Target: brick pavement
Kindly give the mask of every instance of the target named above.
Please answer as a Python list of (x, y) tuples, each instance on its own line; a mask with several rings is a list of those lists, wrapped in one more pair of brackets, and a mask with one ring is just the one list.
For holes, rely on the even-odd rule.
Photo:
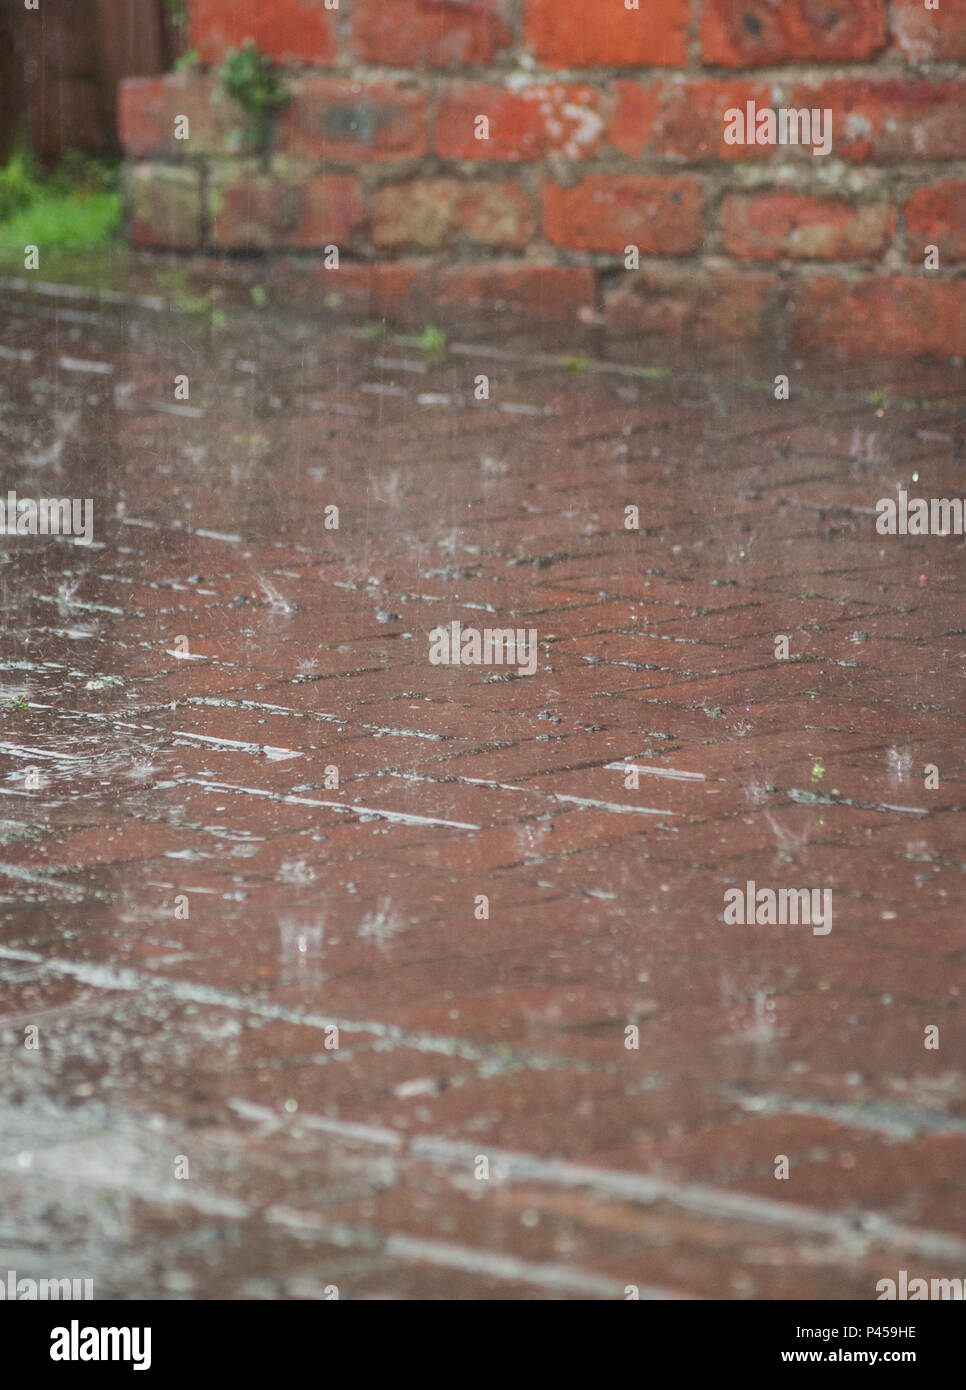
[[(0, 558), (3, 627), (0, 728), (0, 1250), (21, 1274), (84, 1271), (105, 1296), (424, 1298), (623, 1298), (630, 1284), (644, 1297), (872, 1298), (877, 1278), (966, 1274), (966, 1078), (963, 1071), (963, 539), (875, 535), (875, 500), (891, 495), (960, 496), (966, 420), (961, 369), (917, 366), (646, 363), (605, 342), (568, 366), (522, 337), (467, 338), (436, 359), (411, 340), (227, 309), (227, 322), (11, 292), (0, 325), (0, 416), (8, 484), (22, 496), (93, 497), (96, 545), (6, 536)], [(537, 674), (429, 664), (429, 630), (452, 623), (537, 630)], [(724, 922), (725, 891), (750, 879), (763, 886), (833, 890), (834, 929)], [(770, 377), (789, 371), (792, 399), (775, 401)], [(490, 399), (473, 399), (478, 374), (490, 376)]]

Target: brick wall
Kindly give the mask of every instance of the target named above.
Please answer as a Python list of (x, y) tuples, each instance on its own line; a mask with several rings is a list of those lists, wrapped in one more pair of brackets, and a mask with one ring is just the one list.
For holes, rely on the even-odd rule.
[[(271, 253), (271, 275), (300, 294), (357, 305), (363, 312), (422, 313), (429, 306), (496, 306), (697, 343), (788, 342), (799, 350), (966, 355), (966, 0), (638, 0), (498, 0), (192, 0), (190, 36), (205, 66), (193, 74), (129, 81), (121, 88), (121, 135), (130, 163), (131, 235), (137, 246), (217, 253)], [(275, 122), (270, 151), (261, 156), (238, 149), (238, 111), (219, 97), (215, 66), (248, 37), (285, 67), (293, 101)], [(727, 144), (725, 112), (760, 108), (832, 111), (832, 150), (824, 157), (801, 145)], [(189, 116), (189, 139), (175, 139), (175, 118)], [(323, 248), (338, 246), (339, 266), (324, 267)]]

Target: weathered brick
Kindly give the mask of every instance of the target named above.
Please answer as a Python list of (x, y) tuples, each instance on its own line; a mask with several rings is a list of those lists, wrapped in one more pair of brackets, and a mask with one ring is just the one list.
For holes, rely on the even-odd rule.
[(431, 268), (412, 264), (373, 263), (367, 264), (349, 263), (341, 267), (335, 291), (342, 296), (344, 306), (349, 307), (354, 299), (362, 305), (363, 299), (368, 299), (368, 314), (378, 317), (389, 316), (404, 319), (414, 315), (424, 318), (431, 300), (434, 275)]
[(732, 67), (745, 67), (801, 60), (865, 60), (885, 48), (888, 39), (885, 0), (850, 0), (845, 6), (837, 0), (704, 0), (701, 27), (701, 54), (706, 63)]
[(548, 319), (575, 322), (594, 305), (596, 293), (596, 277), (592, 268), (509, 263), (482, 266), (450, 266), (440, 269), (437, 278), (437, 299), (440, 305), (499, 314), (505, 311), (522, 313)]
[(923, 264), (925, 245), (937, 245), (940, 252), (940, 264), (966, 261), (966, 180), (950, 180), (922, 187), (915, 192), (905, 207), (909, 247), (908, 252), (910, 261)]
[(643, 254), (685, 255), (697, 249), (705, 234), (702, 216), (703, 190), (698, 180), (688, 176), (629, 176), (591, 175), (570, 189), (549, 181), (543, 188), (543, 221), (545, 237), (557, 246), (578, 250), (622, 253), (628, 244), (636, 245)]
[(886, 202), (855, 205), (844, 199), (803, 196), (795, 193), (778, 192), (761, 194), (733, 194), (724, 199), (720, 215), (724, 251), (739, 260), (805, 259), (814, 260), (852, 260), (875, 259), (883, 254), (894, 230), (894, 212)]
[(734, 107), (744, 110), (748, 100), (767, 107), (773, 100), (770, 86), (761, 82), (742, 80), (719, 81), (708, 79), (691, 82), (667, 82), (645, 86), (629, 81), (615, 82), (615, 102), (608, 132), (610, 144), (634, 159), (646, 153), (687, 161), (714, 159), (737, 161), (768, 159), (774, 157), (777, 147), (762, 145), (729, 145), (724, 142), (725, 112)]
[(621, 272), (605, 297), (604, 314), (608, 325), (648, 337), (681, 339), (694, 346), (713, 347), (756, 340), (765, 334), (779, 283), (778, 277), (766, 272), (708, 271), (694, 272), (664, 267)]
[(324, 0), (190, 0), (190, 42), (205, 63), (220, 63), (228, 51), (241, 47), (246, 39), (252, 39), (261, 50), (280, 62), (328, 64), (336, 57), (335, 12), (325, 9)]
[(198, 249), (201, 238), (201, 196), (199, 175), (196, 170), (177, 166), (144, 163), (127, 166), (126, 177), (131, 242), (138, 248)]
[(501, 16), (498, 0), (388, 0), (353, 0), (352, 42), (355, 52), (365, 61), (403, 67), (425, 64), (434, 67), (489, 63), (500, 50), (512, 43), (512, 36)]
[[(597, 93), (591, 87), (558, 84), (529, 86), (516, 93), (498, 86), (458, 83), (440, 97), (437, 121), (437, 149), (444, 158), (471, 160), (500, 160), (512, 162), (542, 159), (559, 152), (570, 159), (587, 159), (597, 152), (603, 126)], [(477, 118), (484, 115), (489, 123), (489, 139), (476, 138)]]
[(793, 342), (797, 350), (826, 352), (838, 356), (885, 357), (900, 356), (940, 359), (966, 355), (966, 282), (929, 277), (870, 276), (851, 282), (830, 274), (806, 278), (794, 291)]
[(341, 248), (358, 244), (366, 229), (366, 212), (358, 180), (349, 175), (335, 174), (321, 176), (298, 174), (290, 170), (284, 175), (264, 171), (259, 165), (242, 163), (214, 168), (208, 184), (208, 210), (211, 243), (219, 249), (267, 250), (277, 247), (315, 248), (333, 244)]
[(389, 316), (395, 320), (424, 322), (431, 310), (434, 273), (432, 269), (414, 262), (363, 262), (342, 260), (338, 269), (306, 264), (304, 256), (294, 259), (275, 258), (268, 270), (265, 281), (273, 303), (282, 302), (304, 311), (306, 305), (326, 311), (343, 310), (368, 318)]
[(922, 0), (891, 0), (891, 25), (895, 42), (903, 54), (910, 62), (921, 63), (933, 60), (966, 61), (966, 9), (956, 0), (943, 0), (940, 9), (927, 10)]
[(388, 82), (359, 82), (312, 76), (291, 83), (292, 101), (279, 117), (277, 147), (280, 152), (303, 160), (368, 160), (416, 158), (427, 153), (427, 102), (423, 92)]
[(542, 62), (549, 66), (564, 68), (581, 68), (601, 65), (625, 68), (635, 66), (679, 66), (686, 64), (690, 11), (690, 0), (641, 0), (639, 10), (628, 10), (621, 0), (595, 0), (591, 6), (564, 0), (527, 0), (525, 39)]
[[(119, 137), (126, 156), (137, 159), (182, 157), (229, 152), (232, 141), (241, 121), (241, 114), (236, 104), (222, 94), (215, 77), (171, 74), (166, 76), (130, 78), (120, 83), (118, 109)], [(187, 116), (189, 124), (188, 139), (175, 139), (175, 122), (179, 116)]]
[(966, 82), (960, 80), (918, 81), (907, 78), (849, 78), (834, 79), (816, 86), (797, 86), (791, 91), (790, 106), (829, 109), (833, 112), (832, 155), (855, 163), (966, 158)]
[(373, 241), (376, 246), (439, 249), (461, 236), (471, 241), (490, 246), (521, 249), (533, 238), (536, 222), (532, 199), (511, 181), (471, 183), (454, 179), (431, 179), (410, 181), (382, 187), (373, 195)]

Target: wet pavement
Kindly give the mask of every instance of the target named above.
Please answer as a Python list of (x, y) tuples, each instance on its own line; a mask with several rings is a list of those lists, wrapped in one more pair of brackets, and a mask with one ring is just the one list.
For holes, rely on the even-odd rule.
[[(966, 1274), (966, 1075), (963, 1063), (966, 754), (963, 537), (876, 535), (875, 502), (901, 488), (926, 498), (965, 496), (966, 395), (955, 367), (688, 364), (559, 356), (498, 329), (448, 344), (237, 309), (209, 317), (117, 303), (108, 311), (56, 293), (8, 294), (0, 320), (0, 417), (6, 493), (93, 499), (94, 545), (46, 536), (3, 537), (0, 745), (0, 1265), (24, 1275), (94, 1277), (97, 1297), (624, 1298), (629, 1284), (646, 1297), (873, 1299), (879, 1278)], [(833, 928), (725, 922), (726, 891), (746, 883), (833, 891)], [(537, 671), (430, 663), (432, 629), (535, 629)], [(791, 400), (775, 400), (772, 379), (790, 373)]]

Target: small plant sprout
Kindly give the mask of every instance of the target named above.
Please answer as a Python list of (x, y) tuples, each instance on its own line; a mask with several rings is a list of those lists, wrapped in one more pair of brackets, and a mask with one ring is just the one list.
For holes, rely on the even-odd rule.
[(265, 153), (269, 144), (275, 115), (291, 102), (291, 94), (272, 59), (261, 51), (249, 40), (242, 48), (229, 54), (218, 73), (220, 84), (224, 93), (235, 101), (241, 109), (245, 120), (239, 138), (257, 153)]

